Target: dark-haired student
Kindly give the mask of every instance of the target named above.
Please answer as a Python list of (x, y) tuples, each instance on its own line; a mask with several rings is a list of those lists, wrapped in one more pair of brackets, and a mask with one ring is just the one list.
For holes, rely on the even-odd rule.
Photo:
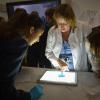
[[(36, 42), (38, 43), (35, 43), (31, 46), (29, 48), (27, 52), (27, 54), (26, 59), (27, 57), (26, 61), (28, 66), (32, 67), (34, 67), (32, 66), (37, 67), (39, 62), (40, 56), (40, 52), (41, 52), (39, 43), (41, 42)], [(40, 16), (39, 15), (37, 11), (32, 11), (31, 14), (36, 17)]]
[(86, 47), (86, 51), (87, 49), (88, 56), (92, 69), (92, 70), (99, 79), (100, 77), (100, 26), (95, 27), (93, 28), (91, 33), (87, 36)]
[(15, 86), (15, 82), (16, 76), (20, 69), (22, 61), (23, 61), (26, 51), (27, 53), (28, 46), (30, 46), (36, 42), (39, 41), (39, 38), (42, 34), (44, 30), (44, 24), (43, 26), (41, 19), (38, 17), (32, 15), (34, 14), (27, 14), (27, 12), (25, 11), (18, 14), (15, 13), (7, 22), (2, 23), (2, 25), (0, 25), (0, 98), (2, 98), (2, 100), (37, 100), (43, 93), (43, 86), (39, 85), (34, 86), (30, 91), (17, 90)]

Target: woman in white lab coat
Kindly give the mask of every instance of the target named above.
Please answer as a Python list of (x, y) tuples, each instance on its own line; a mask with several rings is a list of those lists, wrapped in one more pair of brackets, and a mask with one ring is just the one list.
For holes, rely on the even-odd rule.
[(54, 18), (56, 22), (56, 25), (51, 28), (48, 33), (47, 42), (45, 53), (46, 57), (50, 60), (54, 68), (60, 69), (64, 71), (68, 70), (71, 71), (75, 71), (73, 70), (80, 71), (88, 71), (87, 55), (85, 50), (84, 41), (85, 36), (88, 32), (88, 27), (86, 26), (83, 25), (85, 24), (78, 22), (80, 23), (76, 23), (75, 15), (73, 11), (73, 10), (70, 5), (66, 4), (61, 4), (56, 10), (54, 14)]

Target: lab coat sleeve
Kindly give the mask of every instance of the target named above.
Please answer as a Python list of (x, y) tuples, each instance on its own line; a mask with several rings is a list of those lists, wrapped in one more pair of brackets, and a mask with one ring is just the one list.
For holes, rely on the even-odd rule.
[(55, 30), (53, 29), (54, 27), (50, 29), (48, 33), (47, 42), (46, 47), (45, 54), (47, 58), (48, 59), (49, 59), (52, 64), (53, 64), (55, 68), (58, 68), (59, 65), (57, 61), (59, 59), (54, 55), (53, 50), (56, 39), (55, 41)]

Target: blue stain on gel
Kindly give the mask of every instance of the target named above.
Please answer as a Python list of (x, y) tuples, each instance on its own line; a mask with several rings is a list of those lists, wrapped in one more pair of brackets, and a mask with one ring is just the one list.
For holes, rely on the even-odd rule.
[(64, 73), (62, 72), (57, 76), (60, 77), (65, 77)]

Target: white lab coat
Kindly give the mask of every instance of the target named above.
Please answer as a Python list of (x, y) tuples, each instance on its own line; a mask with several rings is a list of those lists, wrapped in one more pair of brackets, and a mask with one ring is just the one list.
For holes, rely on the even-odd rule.
[[(88, 71), (87, 58), (87, 56), (84, 43), (84, 38), (89, 31), (87, 31), (88, 27), (84, 27), (84, 25), (83, 25), (79, 23), (78, 24), (77, 26), (81, 26), (76, 28), (74, 34), (72, 31), (69, 36), (68, 41), (70, 45), (72, 52), (73, 61), (74, 65), (74, 69), (77, 71)], [(58, 68), (59, 66), (57, 62), (57, 60), (59, 57), (62, 46), (62, 35), (59, 29), (54, 27), (54, 25), (49, 31), (48, 33), (47, 42), (45, 53), (46, 56), (51, 62), (55, 68)]]

